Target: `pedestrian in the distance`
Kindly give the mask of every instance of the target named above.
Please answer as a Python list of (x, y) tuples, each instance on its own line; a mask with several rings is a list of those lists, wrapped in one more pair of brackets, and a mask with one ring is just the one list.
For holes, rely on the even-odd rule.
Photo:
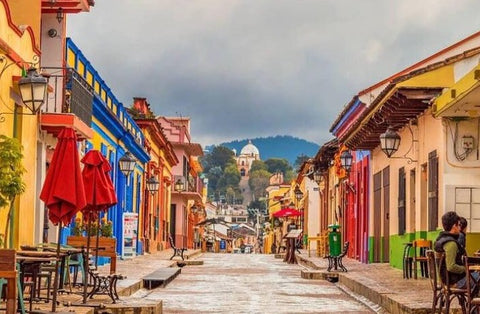
[(458, 239), (459, 244), (464, 248), (466, 248), (466, 229), (468, 224), (466, 219), (464, 217), (460, 217), (459, 222), (460, 231)]

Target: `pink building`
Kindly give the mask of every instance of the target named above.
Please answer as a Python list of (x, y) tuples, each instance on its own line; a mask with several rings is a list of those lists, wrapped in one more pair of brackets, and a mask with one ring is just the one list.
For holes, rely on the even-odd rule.
[(198, 215), (201, 211), (197, 210), (203, 206), (203, 181), (199, 176), (202, 168), (197, 158), (203, 155), (203, 150), (200, 144), (192, 142), (190, 132), (190, 118), (186, 117), (163, 117), (161, 116), (157, 118), (168, 140), (173, 145), (174, 151), (179, 163), (172, 168), (173, 177), (172, 180), (173, 187), (171, 196), (170, 221), (169, 229), (176, 246), (183, 247), (193, 248), (194, 232), (194, 228), (199, 219)]

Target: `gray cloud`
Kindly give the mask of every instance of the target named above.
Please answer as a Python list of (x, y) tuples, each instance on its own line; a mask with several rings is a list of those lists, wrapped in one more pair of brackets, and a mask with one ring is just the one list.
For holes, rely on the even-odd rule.
[(479, 18), (480, 2), (472, 0), (399, 0), (393, 1), (359, 0), (201, 0), (197, 1), (177, 0), (100, 0), (90, 12), (70, 16), (68, 22), (68, 34), (90, 60), (121, 102), (128, 106), (134, 96), (147, 97), (156, 114), (169, 116), (179, 114), (192, 117), (192, 138), (204, 145), (235, 139), (282, 134), (289, 134), (322, 144), (332, 136), (327, 132), (330, 125), (353, 95), (398, 71), (479, 30)]

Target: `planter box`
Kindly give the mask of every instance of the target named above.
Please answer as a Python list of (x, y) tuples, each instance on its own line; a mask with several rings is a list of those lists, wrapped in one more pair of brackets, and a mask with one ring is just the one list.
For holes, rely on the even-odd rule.
[[(117, 256), (116, 249), (116, 238), (103, 237), (99, 237), (98, 246), (98, 256), (110, 257), (111, 260), (110, 265), (110, 273), (112, 274), (116, 272), (116, 260)], [(83, 236), (67, 236), (67, 244), (77, 248), (87, 248), (87, 237)], [(90, 239), (90, 247), (91, 249), (96, 247), (96, 237), (92, 236)]]

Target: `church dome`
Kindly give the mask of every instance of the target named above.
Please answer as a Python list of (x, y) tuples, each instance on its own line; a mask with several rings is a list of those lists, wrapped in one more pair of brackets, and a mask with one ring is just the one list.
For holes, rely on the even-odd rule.
[(257, 147), (251, 143), (251, 140), (249, 140), (247, 145), (244, 146), (241, 151), (240, 155), (259, 155), (259, 151)]

